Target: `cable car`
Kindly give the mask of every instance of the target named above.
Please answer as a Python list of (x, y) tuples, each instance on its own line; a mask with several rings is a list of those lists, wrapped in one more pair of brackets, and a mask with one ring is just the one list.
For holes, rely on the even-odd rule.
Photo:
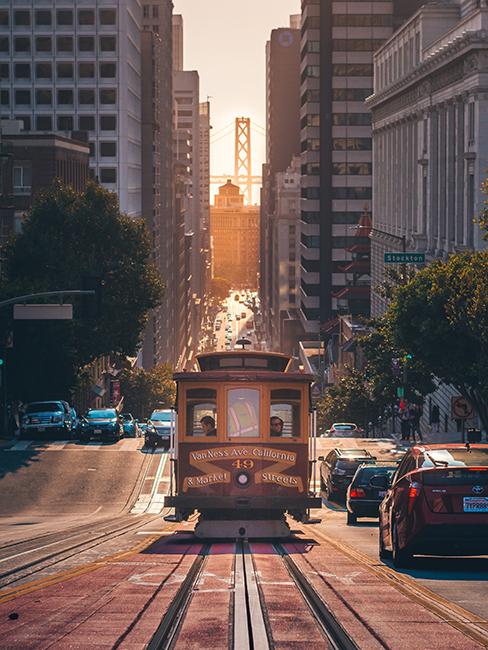
[(191, 372), (176, 373), (174, 377), (177, 384), (176, 422), (172, 463), (174, 470), (171, 494), (165, 498), (165, 506), (174, 507), (176, 513), (166, 518), (172, 521), (186, 520), (196, 511), (200, 515), (194, 532), (200, 538), (287, 537), (290, 533), (285, 514), (301, 522), (310, 522), (310, 508), (321, 508), (321, 499), (311, 492), (310, 487), (316, 437), (310, 435), (314, 417), (310, 412), (310, 387), (314, 377), (290, 370), (292, 358), (281, 354), (243, 350), (202, 354), (197, 357), (198, 370)]

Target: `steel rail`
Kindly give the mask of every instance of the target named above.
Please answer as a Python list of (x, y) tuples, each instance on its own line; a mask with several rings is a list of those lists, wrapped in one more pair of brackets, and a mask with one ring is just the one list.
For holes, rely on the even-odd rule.
[(186, 577), (157, 628), (147, 647), (147, 650), (167, 650), (172, 647), (177, 637), (192, 598), (193, 593), (203, 571), (211, 546), (211, 544), (205, 544), (194, 561)]
[(359, 650), (359, 647), (349, 635), (322, 599), (310, 582), (290, 557), (285, 547), (279, 543), (275, 543), (274, 547), (278, 554), (282, 557), (290, 577), (292, 578), (314, 616), (314, 617), (334, 650)]

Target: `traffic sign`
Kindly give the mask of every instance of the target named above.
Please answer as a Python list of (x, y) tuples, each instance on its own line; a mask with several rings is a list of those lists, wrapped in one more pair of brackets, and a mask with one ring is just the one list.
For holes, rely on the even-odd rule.
[(425, 264), (425, 253), (411, 252), (385, 252), (384, 255), (384, 264)]
[(451, 397), (451, 418), (456, 419), (462, 420), (471, 419), (474, 415), (474, 410), (472, 404), (465, 398), (461, 396)]
[(402, 398), (405, 397), (405, 388), (403, 387), (397, 387), (397, 396), (398, 398)]

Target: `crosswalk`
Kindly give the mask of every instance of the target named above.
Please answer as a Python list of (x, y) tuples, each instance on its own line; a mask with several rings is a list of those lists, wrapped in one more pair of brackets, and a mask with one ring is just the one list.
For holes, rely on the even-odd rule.
[[(22, 452), (31, 450), (35, 450), (44, 452), (67, 451), (93, 451), (97, 450), (119, 452), (131, 452), (141, 450), (144, 444), (143, 439), (131, 438), (129, 439), (124, 439), (116, 443), (105, 443), (96, 441), (80, 444), (75, 441), (67, 440), (46, 441), (32, 440), (21, 440), (17, 442), (10, 447), (4, 449), (5, 452)], [(163, 453), (163, 449), (157, 449), (155, 453)]]

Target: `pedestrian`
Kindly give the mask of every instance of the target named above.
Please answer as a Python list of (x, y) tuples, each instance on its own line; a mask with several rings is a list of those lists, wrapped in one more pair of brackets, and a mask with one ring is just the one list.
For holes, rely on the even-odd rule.
[(439, 433), (440, 421), (440, 410), (438, 405), (434, 403), (434, 404), (431, 409), (430, 421), (431, 427), (431, 431), (437, 433)]
[(412, 404), (410, 408), (410, 432), (412, 439), (415, 444), (416, 440), (416, 432), (418, 435), (420, 443), (423, 440), (420, 425), (420, 421), (422, 414), (422, 407), (418, 404)]
[(410, 417), (408, 405), (405, 403), (403, 407), (400, 411), (401, 433), (401, 437), (402, 441), (409, 440), (410, 436)]

